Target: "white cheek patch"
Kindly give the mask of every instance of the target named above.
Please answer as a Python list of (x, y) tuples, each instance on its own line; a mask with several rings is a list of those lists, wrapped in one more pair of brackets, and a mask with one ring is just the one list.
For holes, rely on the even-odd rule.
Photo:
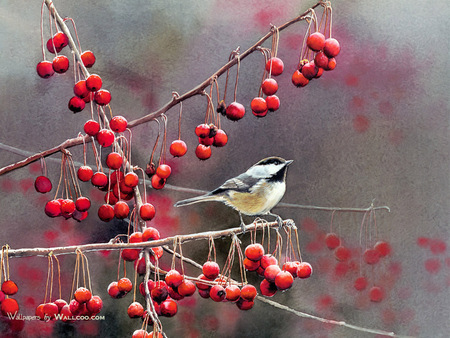
[(275, 174), (279, 171), (281, 165), (269, 164), (268, 165), (251, 167), (246, 173), (251, 176), (259, 178), (268, 178)]

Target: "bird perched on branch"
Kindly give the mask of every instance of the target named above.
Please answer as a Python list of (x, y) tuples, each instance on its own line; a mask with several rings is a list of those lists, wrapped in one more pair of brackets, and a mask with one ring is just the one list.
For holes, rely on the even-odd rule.
[(269, 215), (276, 217), (279, 227), (283, 226), (281, 217), (275, 214), (271, 213), (271, 209), (277, 205), (284, 195), (286, 190), (286, 182), (287, 168), (294, 161), (285, 159), (278, 157), (269, 157), (261, 160), (251, 167), (245, 172), (235, 177), (228, 180), (219, 187), (203, 195), (179, 201), (173, 206), (178, 207), (206, 201), (219, 201), (233, 208), (238, 211), (241, 223), (242, 230), (245, 231), (245, 225), (242, 218), (242, 214), (253, 216)]

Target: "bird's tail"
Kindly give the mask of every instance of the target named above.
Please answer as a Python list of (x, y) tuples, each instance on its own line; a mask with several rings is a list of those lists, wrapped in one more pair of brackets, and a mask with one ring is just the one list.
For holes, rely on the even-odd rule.
[(174, 204), (174, 207), (179, 207), (196, 203), (204, 202), (209, 201), (219, 201), (221, 200), (220, 197), (214, 195), (206, 194), (204, 195), (203, 195), (187, 199), (179, 201)]

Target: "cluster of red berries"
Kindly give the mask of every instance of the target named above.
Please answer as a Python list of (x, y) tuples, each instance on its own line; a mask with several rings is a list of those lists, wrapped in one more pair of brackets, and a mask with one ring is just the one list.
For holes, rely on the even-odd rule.
[(18, 291), (18, 287), (15, 282), (11, 280), (7, 280), (2, 283), (1, 287), (0, 296), (0, 308), (2, 316), (14, 316), (19, 310), (19, 303), (14, 299), (9, 296), (15, 295)]
[[(128, 243), (138, 243), (161, 239), (160, 238), (160, 233), (156, 228), (152, 227), (146, 227), (142, 232), (136, 231), (129, 235), (128, 239)], [(126, 261), (135, 261), (135, 268), (139, 274), (145, 274), (145, 259), (140, 255), (142, 250), (140, 249), (123, 249), (121, 253), (121, 257)], [(155, 264), (156, 260), (161, 258), (163, 254), (163, 250), (162, 247), (153, 247), (151, 249), (153, 253), (150, 257), (150, 260)], [(140, 213), (142, 214), (144, 210), (149, 204), (144, 204), (141, 206)]]
[(264, 98), (261, 96), (254, 98), (251, 102), (251, 106), (252, 112), (255, 116), (260, 117), (266, 116), (268, 111), (272, 112), (278, 110), (280, 106), (280, 101), (277, 95), (275, 95), (278, 89), (278, 85), (277, 81), (270, 76), (270, 75), (276, 76), (281, 75), (284, 69), (284, 65), (282, 60), (277, 57), (272, 57), (266, 62), (265, 68), (269, 75), (266, 79), (263, 80), (261, 84), (261, 89), (266, 98)]
[(228, 136), (224, 131), (213, 124), (208, 124), (204, 123), (199, 125), (195, 129), (195, 133), (198, 137), (199, 144), (196, 148), (195, 153), (197, 157), (201, 160), (205, 160), (211, 157), (212, 152), (211, 145), (217, 147), (222, 147), (226, 145), (228, 141)]
[(282, 269), (278, 264), (278, 260), (273, 256), (269, 254), (265, 254), (263, 246), (258, 243), (247, 245), (245, 252), (244, 266), (247, 271), (255, 271), (264, 278), (260, 285), (261, 294), (271, 297), (279, 290), (283, 291), (289, 289), (293, 284), (294, 278), (298, 277), (303, 279), (311, 276), (312, 272), (312, 268), (310, 264), (306, 262), (293, 261), (289, 261), (283, 264)]
[(105, 89), (101, 89), (102, 85), (102, 80), (100, 76), (96, 74), (91, 74), (84, 80), (80, 80), (75, 83), (73, 90), (75, 95), (69, 101), (68, 105), (69, 109), (75, 113), (77, 113), (81, 111), (85, 108), (85, 104), (89, 102), (93, 99), (96, 104), (102, 106), (109, 104), (111, 100), (111, 93)]
[(300, 87), (304, 87), (314, 78), (318, 78), (322, 75), (324, 70), (327, 71), (333, 70), (336, 66), (336, 61), (335, 57), (340, 53), (340, 44), (336, 39), (332, 38), (325, 39), (325, 37), (321, 32), (316, 32), (308, 36), (307, 43), (308, 48), (313, 51), (315, 55), (313, 60), (303, 59), (300, 63), (297, 70), (292, 74), (292, 81), (295, 86)]

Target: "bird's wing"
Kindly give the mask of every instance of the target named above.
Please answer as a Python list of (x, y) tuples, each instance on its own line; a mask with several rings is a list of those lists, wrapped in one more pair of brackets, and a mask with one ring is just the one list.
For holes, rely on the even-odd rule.
[(252, 177), (245, 173), (242, 174), (228, 180), (223, 184), (215, 190), (211, 191), (210, 195), (216, 195), (227, 191), (230, 190), (242, 192), (248, 192), (251, 186), (252, 187), (258, 180), (258, 178), (256, 178)]

